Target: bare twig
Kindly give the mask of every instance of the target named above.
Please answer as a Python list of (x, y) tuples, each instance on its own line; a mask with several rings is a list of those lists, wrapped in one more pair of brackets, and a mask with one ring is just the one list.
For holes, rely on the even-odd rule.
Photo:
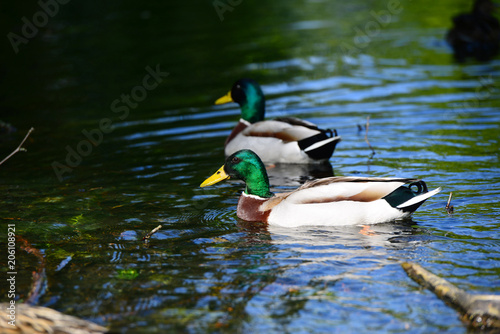
[(162, 228), (162, 225), (159, 225), (151, 231), (144, 237), (143, 238), (142, 240), (144, 241), (145, 240), (147, 241), (152, 235)]
[(20, 151), (26, 151), (26, 149), (22, 148), (22, 146), (27, 139), (28, 137), (34, 129), (32, 126), (18, 147), (10, 154), (0, 162), (0, 166), (2, 164), (10, 158), (15, 154)]
[(370, 157), (369, 159), (373, 158), (376, 152), (375, 151), (371, 145), (368, 139), (369, 124), (370, 116), (368, 116), (367, 119), (365, 135), (365, 141), (368, 145), (372, 152)]
[(452, 192), (450, 192), (449, 198), (447, 204), (445, 208), (446, 208), (448, 214), (452, 214), (454, 211), (454, 207), (450, 205), (451, 203), (452, 196)]

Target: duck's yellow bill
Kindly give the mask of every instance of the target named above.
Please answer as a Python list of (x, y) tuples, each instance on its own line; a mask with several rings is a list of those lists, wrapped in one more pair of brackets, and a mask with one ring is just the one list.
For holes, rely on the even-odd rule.
[(229, 178), (230, 176), (226, 174), (224, 170), (224, 166), (221, 167), (221, 168), (210, 177), (205, 180), (200, 186), (200, 187), (204, 187), (209, 186)]
[(218, 105), (227, 103), (232, 102), (234, 102), (231, 96), (231, 92), (230, 90), (227, 94), (220, 98), (215, 101), (215, 104)]

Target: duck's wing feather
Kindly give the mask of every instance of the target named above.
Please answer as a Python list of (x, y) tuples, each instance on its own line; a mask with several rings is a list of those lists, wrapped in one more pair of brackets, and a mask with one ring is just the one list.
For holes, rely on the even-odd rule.
[(397, 182), (405, 184), (414, 182), (419, 181), (419, 179), (413, 178), (391, 178), (369, 177), (356, 177), (341, 176), (337, 177), (330, 177), (318, 179), (306, 182), (299, 188), (297, 190), (309, 188), (336, 183), (388, 183)]
[(300, 126), (315, 130), (321, 131), (316, 124), (297, 118), (293, 117), (280, 117), (273, 119), (276, 121), (287, 123), (291, 125)]
[(268, 121), (263, 121), (255, 123), (246, 128), (242, 133), (246, 136), (257, 137), (272, 137), (280, 139), (286, 142), (294, 141), (298, 141), (318, 134), (321, 131), (299, 125), (293, 125), (289, 123), (284, 122), (275, 120), (270, 120)]
[(325, 203), (343, 201), (370, 202), (380, 199), (390, 194), (405, 184), (419, 181), (418, 179), (402, 178), (370, 178), (348, 177), (334, 177), (311, 181), (306, 183), (294, 191), (286, 195), (286, 200), (298, 204), (304, 204)]

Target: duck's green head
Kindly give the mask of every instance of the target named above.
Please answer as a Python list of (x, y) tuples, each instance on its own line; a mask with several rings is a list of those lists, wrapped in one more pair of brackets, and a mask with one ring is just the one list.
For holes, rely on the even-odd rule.
[(241, 108), (241, 117), (248, 122), (253, 123), (264, 120), (265, 110), (265, 98), (259, 84), (255, 81), (251, 79), (240, 79), (234, 83), (230, 92), (224, 96), (216, 100), (215, 104), (222, 104), (230, 102), (235, 102), (239, 104)]
[(245, 193), (265, 198), (268, 198), (273, 196), (269, 189), (269, 182), (267, 173), (264, 165), (260, 158), (251, 150), (240, 150), (226, 158), (225, 164), (215, 173), (200, 185), (202, 187), (209, 186), (229, 178), (234, 178), (242, 180), (246, 183)]

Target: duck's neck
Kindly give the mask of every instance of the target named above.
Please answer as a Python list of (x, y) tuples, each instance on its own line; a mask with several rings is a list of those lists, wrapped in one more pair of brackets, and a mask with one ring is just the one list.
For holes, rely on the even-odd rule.
[(251, 123), (255, 123), (264, 120), (265, 110), (265, 99), (263, 94), (260, 88), (249, 87), (246, 95), (246, 102), (241, 104), (241, 115), (243, 119)]
[(263, 173), (260, 171), (256, 171), (248, 175), (244, 180), (246, 184), (245, 192), (246, 194), (258, 196), (264, 198), (271, 198), (274, 194), (270, 191), (269, 182), (268, 178), (267, 173)]

